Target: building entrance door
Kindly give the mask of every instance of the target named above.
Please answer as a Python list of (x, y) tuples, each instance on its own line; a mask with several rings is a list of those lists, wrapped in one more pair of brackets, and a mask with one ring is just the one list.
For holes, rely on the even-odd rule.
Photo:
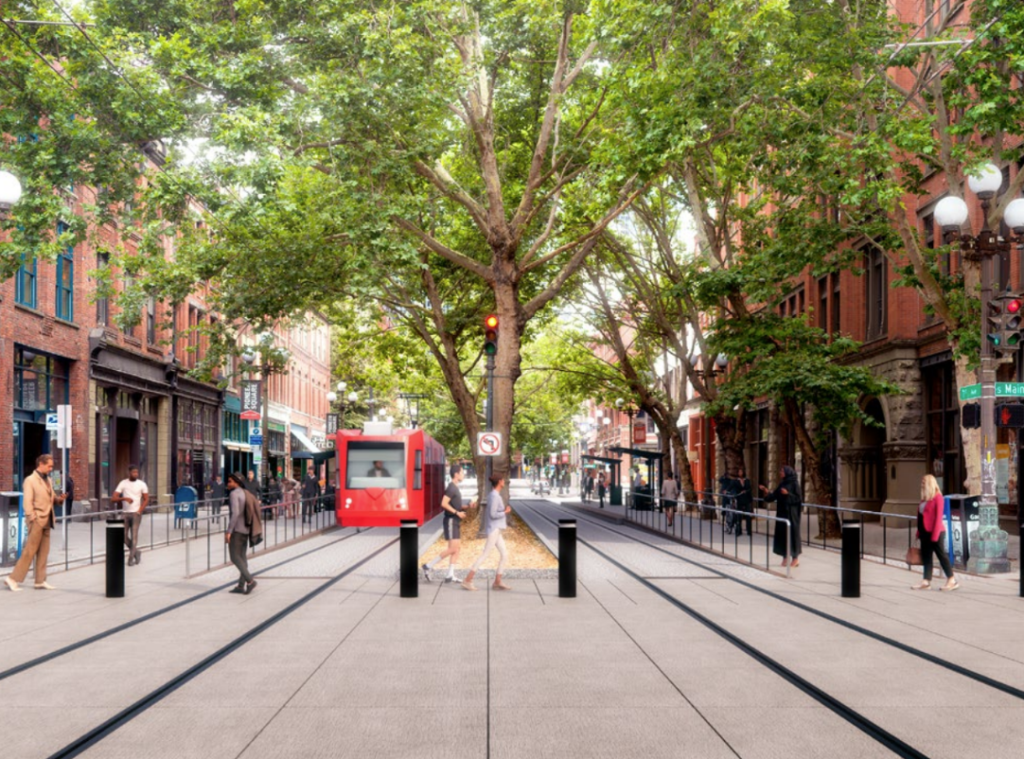
[(114, 483), (128, 476), (128, 467), (138, 464), (138, 438), (139, 422), (134, 419), (119, 417), (116, 422), (116, 439)]
[(14, 486), (15, 490), (21, 490), (26, 477), (34, 471), (37, 457), (45, 453), (50, 453), (50, 438), (46, 430), (45, 424), (28, 422), (16, 422), (17, 432), (15, 443), (15, 475)]

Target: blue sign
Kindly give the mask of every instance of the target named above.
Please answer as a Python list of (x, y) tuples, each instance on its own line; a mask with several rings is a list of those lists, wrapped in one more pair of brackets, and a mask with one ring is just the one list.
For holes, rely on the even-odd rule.
[(255, 435), (250, 435), (249, 440), (249, 445), (254, 446), (262, 446), (263, 442), (263, 437)]

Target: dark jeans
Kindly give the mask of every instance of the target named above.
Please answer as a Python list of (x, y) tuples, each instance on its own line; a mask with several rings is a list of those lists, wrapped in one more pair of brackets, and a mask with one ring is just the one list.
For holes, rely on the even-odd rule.
[(230, 560), (240, 572), (239, 586), (243, 583), (250, 583), (254, 580), (248, 568), (247, 557), (249, 535), (235, 532), (230, 535), (229, 550)]
[(918, 513), (918, 529), (920, 537), (924, 580), (930, 582), (933, 575), (933, 554), (938, 556), (939, 563), (946, 577), (951, 578), (954, 573), (947, 553), (945, 532), (940, 533), (939, 541), (933, 541), (929, 533), (925, 530), (922, 515)]
[(743, 523), (745, 522), (748, 536), (753, 534), (752, 525), (753, 520), (751, 515), (752, 511), (752, 505), (748, 503), (747, 504), (737, 503), (736, 508), (744, 513), (737, 515), (737, 521), (736, 519), (737, 535), (743, 535)]

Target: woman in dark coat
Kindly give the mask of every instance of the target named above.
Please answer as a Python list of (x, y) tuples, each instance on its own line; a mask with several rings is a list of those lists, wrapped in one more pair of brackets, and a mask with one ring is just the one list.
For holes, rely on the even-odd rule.
[[(801, 552), (800, 519), (802, 511), (802, 495), (796, 471), (792, 467), (783, 466), (781, 470), (781, 482), (775, 490), (769, 493), (764, 485), (760, 485), (764, 500), (768, 502), (775, 501), (777, 505), (777, 514), (779, 518), (788, 519), (790, 523), (789, 535), (790, 539), (789, 554), (792, 560), (791, 567), (799, 566), (799, 556)], [(786, 549), (786, 526), (777, 522), (773, 539), (773, 553), (783, 557), (782, 566), (787, 566)]]

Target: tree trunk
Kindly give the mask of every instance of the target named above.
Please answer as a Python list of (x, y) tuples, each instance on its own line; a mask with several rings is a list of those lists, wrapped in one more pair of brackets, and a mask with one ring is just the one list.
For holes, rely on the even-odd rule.
[[(807, 429), (803, 415), (799, 411), (793, 399), (787, 399), (785, 407), (786, 419), (793, 427), (798, 445), (801, 451), (805, 472), (821, 505), (832, 506), (835, 498), (831, 486), (821, 475), (821, 458)], [(818, 509), (819, 534), (813, 539), (833, 539), (841, 537), (841, 528), (838, 512), (831, 509)]]
[(745, 433), (739, 419), (733, 416), (720, 416), (714, 417), (716, 434), (725, 459), (726, 472), (731, 476), (735, 475), (741, 467), (745, 469), (745, 464), (743, 455), (745, 443)]

